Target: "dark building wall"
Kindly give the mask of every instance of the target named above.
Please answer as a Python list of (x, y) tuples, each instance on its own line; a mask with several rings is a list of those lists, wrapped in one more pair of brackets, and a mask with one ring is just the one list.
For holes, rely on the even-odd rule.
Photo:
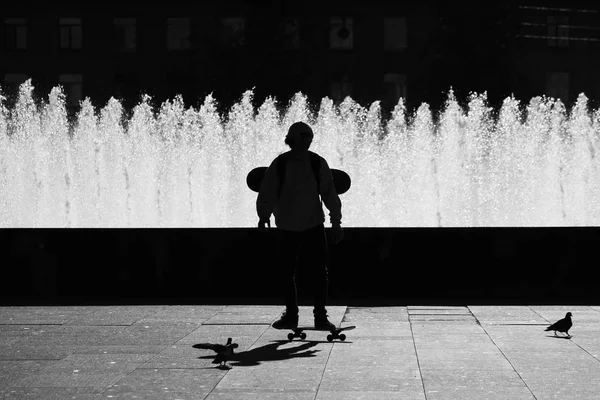
[[(548, 73), (568, 72), (568, 101), (573, 101), (581, 91), (593, 99), (600, 95), (599, 69), (600, 13), (597, 9), (565, 2), (563, 6), (543, 7), (515, 1), (495, 5), (449, 4), (430, 2), (296, 2), (292, 0), (252, 2), (230, 1), (198, 3), (171, 2), (167, 5), (148, 3), (143, 6), (125, 1), (115, 5), (90, 8), (80, 3), (15, 2), (3, 9), (4, 18), (27, 18), (27, 50), (8, 51), (5, 45), (5, 29), (1, 30), (0, 74), (22, 73), (32, 77), (35, 86), (43, 96), (58, 83), (58, 75), (68, 73), (83, 74), (83, 96), (90, 96), (96, 105), (103, 105), (111, 95), (126, 98), (134, 105), (143, 91), (162, 101), (180, 92), (188, 104), (197, 104), (211, 91), (220, 102), (227, 104), (237, 100), (245, 90), (254, 88), (257, 102), (274, 95), (284, 104), (299, 90), (317, 102), (324, 96), (331, 96), (336, 82), (351, 82), (351, 96), (365, 105), (380, 99), (384, 107), (392, 108), (396, 97), (388, 98), (384, 74), (399, 74), (406, 77), (405, 96), (410, 107), (427, 101), (435, 108), (442, 104), (451, 85), (459, 97), (464, 98), (472, 91), (488, 91), (488, 98), (497, 104), (511, 93), (526, 101), (534, 95), (549, 94)], [(166, 18), (191, 17), (190, 49), (182, 51), (167, 50)], [(61, 16), (82, 18), (83, 46), (81, 50), (60, 50), (58, 20)], [(137, 17), (137, 49), (131, 52), (115, 50), (114, 17)], [(329, 42), (330, 20), (332, 16), (353, 18), (353, 44), (351, 49), (332, 49)], [(406, 17), (406, 47), (398, 50), (384, 50), (385, 17)], [(246, 17), (245, 44), (233, 48), (223, 42), (222, 17)], [(286, 49), (278, 38), (281, 18), (298, 18), (300, 39), (298, 48)], [(566, 47), (548, 45), (549, 16), (567, 18), (569, 36)]]

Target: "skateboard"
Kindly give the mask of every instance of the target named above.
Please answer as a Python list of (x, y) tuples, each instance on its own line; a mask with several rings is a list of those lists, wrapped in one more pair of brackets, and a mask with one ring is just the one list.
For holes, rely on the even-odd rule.
[(287, 336), (290, 341), (297, 337), (301, 338), (302, 340), (306, 339), (306, 334), (302, 331), (310, 331), (308, 330), (317, 331), (326, 331), (331, 333), (327, 335), (327, 339), (330, 343), (335, 339), (340, 339), (341, 341), (345, 341), (346, 335), (340, 332), (353, 329), (357, 326), (338, 327), (334, 329), (318, 329), (313, 326), (303, 326), (305, 327), (289, 328), (283, 328), (280, 330), (293, 330)]
[[(343, 194), (348, 191), (351, 185), (351, 180), (348, 174), (341, 170), (335, 169), (331, 169), (332, 176), (335, 188), (338, 195)], [(250, 171), (246, 177), (246, 181), (248, 188), (255, 192), (259, 192), (262, 180), (267, 169), (267, 167), (257, 167)]]

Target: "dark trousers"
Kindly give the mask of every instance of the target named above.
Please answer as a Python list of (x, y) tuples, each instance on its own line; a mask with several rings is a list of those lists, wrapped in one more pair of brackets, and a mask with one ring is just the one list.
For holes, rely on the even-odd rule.
[(298, 260), (301, 254), (312, 278), (314, 299), (314, 315), (326, 315), (326, 306), (328, 286), (328, 248), (324, 225), (323, 224), (299, 233), (277, 229), (278, 267), (282, 273), (281, 282), (287, 314), (298, 314), (297, 298), (296, 275)]

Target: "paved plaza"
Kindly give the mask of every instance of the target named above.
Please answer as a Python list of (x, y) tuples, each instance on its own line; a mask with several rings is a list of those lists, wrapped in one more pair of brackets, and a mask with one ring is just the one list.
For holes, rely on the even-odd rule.
[[(0, 307), (0, 398), (13, 399), (279, 399), (382, 399), (429, 400), (452, 399), (600, 399), (600, 306), (470, 306), (328, 307), (330, 318), (337, 325), (357, 325), (356, 329), (347, 332), (346, 341), (327, 342), (327, 332), (308, 331), (306, 340), (287, 341), (287, 332), (273, 329), (270, 325), (283, 311), (282, 306), (226, 305), (145, 306), (92, 306)], [(225, 343), (230, 336), (238, 346), (226, 369), (212, 363), (215, 354), (210, 350), (194, 348), (197, 343)], [(573, 313), (572, 338), (558, 338), (543, 328), (564, 317), (567, 310)], [(301, 307), (300, 324), (312, 324), (312, 308)]]

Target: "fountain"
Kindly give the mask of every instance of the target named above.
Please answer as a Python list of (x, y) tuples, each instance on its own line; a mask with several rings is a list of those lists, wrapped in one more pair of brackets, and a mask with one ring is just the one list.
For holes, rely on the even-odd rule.
[(337, 105), (325, 97), (315, 111), (308, 105), (306, 97), (298, 93), (284, 110), (270, 97), (256, 110), (250, 90), (224, 116), (218, 113), (216, 100), (209, 94), (199, 108), (186, 108), (179, 96), (153, 110), (150, 97), (144, 97), (128, 116), (118, 100), (112, 99), (100, 110), (95, 110), (89, 99), (84, 100), (74, 120), (69, 119), (62, 90), (54, 87), (46, 101), (35, 102), (30, 81), (21, 85), (15, 105), (9, 108), (0, 94), (0, 227), (256, 227), (255, 194), (245, 186), (246, 173), (256, 166), (266, 165), (287, 147), (282, 142), (289, 124), (300, 119), (312, 124), (316, 136), (311, 149), (327, 159), (331, 167), (347, 171), (353, 180), (351, 190), (342, 196), (344, 227), (451, 227), (600, 226), (600, 110), (590, 110), (583, 93), (569, 111), (559, 100), (536, 96), (525, 106), (513, 98), (507, 98), (498, 111), (488, 107), (485, 94), (471, 94), (467, 107), (461, 107), (451, 91), (444, 109), (435, 115), (425, 103), (410, 115), (401, 100), (388, 120), (382, 118), (378, 101), (366, 109), (349, 98)]

